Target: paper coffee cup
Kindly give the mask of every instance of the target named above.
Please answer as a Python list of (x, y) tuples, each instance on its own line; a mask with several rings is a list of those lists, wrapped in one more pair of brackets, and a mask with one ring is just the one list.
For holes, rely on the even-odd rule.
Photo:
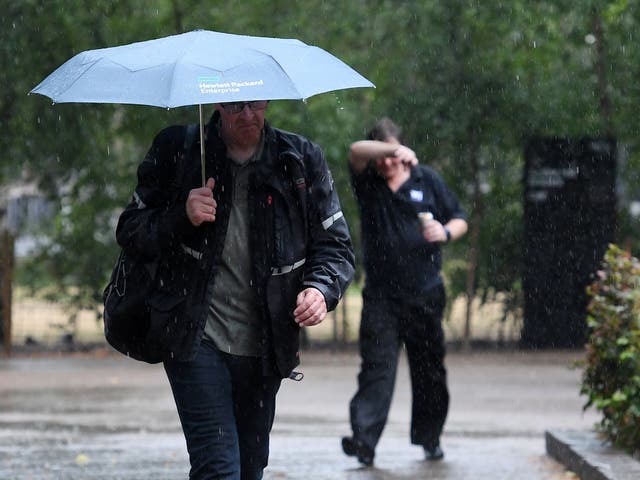
[(434, 217), (432, 213), (430, 212), (419, 212), (418, 215), (420, 221), (423, 228), (427, 227), (427, 226), (431, 220), (432, 221)]

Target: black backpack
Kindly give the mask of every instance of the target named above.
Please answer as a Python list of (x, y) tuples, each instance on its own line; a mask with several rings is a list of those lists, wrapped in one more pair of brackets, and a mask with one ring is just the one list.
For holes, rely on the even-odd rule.
[[(162, 353), (153, 339), (148, 338), (148, 333), (150, 322), (150, 312), (147, 301), (155, 285), (155, 277), (159, 261), (158, 259), (150, 260), (121, 250), (117, 261), (112, 272), (110, 280), (103, 292), (104, 314), (104, 332), (107, 342), (118, 351), (134, 359), (150, 363), (157, 363), (163, 360)], [(195, 140), (198, 127), (197, 123), (186, 127), (183, 153), (176, 172), (177, 185), (181, 185), (188, 153)]]

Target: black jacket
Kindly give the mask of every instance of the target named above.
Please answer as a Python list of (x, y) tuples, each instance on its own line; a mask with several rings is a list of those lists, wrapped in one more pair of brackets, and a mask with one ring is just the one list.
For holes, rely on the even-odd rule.
[[(265, 124), (265, 143), (263, 153), (257, 164), (249, 196), (251, 211), (251, 246), (254, 257), (254, 281), (263, 305), (263, 331), (261, 349), (266, 370), (286, 378), (299, 362), (299, 328), (293, 319), (297, 293), (307, 287), (315, 287), (323, 293), (329, 310), (334, 309), (352, 279), (354, 268), (354, 257), (349, 233), (331, 175), (322, 152), (318, 146), (299, 135), (272, 128)], [(119, 219), (116, 236), (123, 249), (160, 259), (156, 277), (156, 291), (149, 300), (151, 311), (150, 336), (163, 359), (189, 360), (193, 357), (202, 338), (228, 223), (232, 190), (225, 146), (217, 132), (218, 113), (215, 113), (207, 127), (205, 178), (215, 178), (214, 197), (217, 201), (216, 221), (195, 228), (186, 217), (185, 203), (190, 189), (202, 186), (199, 139), (183, 156), (186, 127), (180, 126), (168, 127), (158, 134), (138, 171), (138, 181), (133, 198)]]

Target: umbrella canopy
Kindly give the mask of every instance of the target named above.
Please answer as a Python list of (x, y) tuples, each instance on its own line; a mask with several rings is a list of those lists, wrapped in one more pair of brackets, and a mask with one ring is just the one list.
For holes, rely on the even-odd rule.
[(121, 46), (85, 51), (71, 58), (47, 77), (30, 92), (47, 96), (57, 103), (75, 102), (137, 104), (170, 108), (189, 105), (199, 105), (202, 182), (204, 186), (204, 127), (203, 104), (252, 100), (303, 99), (325, 92), (360, 87), (375, 87), (372, 83), (339, 59), (320, 48), (308, 45), (298, 40), (238, 35), (201, 30)]
[(75, 102), (136, 104), (170, 108), (189, 105), (252, 100), (303, 99), (329, 91), (361, 87), (374, 87), (373, 84), (339, 59), (320, 48), (308, 45), (298, 40), (238, 35), (201, 30), (115, 47), (85, 51), (68, 60), (31, 91), (49, 97), (56, 103)]

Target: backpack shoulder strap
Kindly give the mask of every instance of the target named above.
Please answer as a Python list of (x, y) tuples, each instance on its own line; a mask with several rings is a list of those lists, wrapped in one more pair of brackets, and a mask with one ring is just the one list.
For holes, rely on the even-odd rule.
[(303, 217), (305, 220), (305, 242), (308, 235), (307, 223), (309, 210), (308, 203), (309, 199), (305, 168), (303, 159), (293, 154), (286, 154), (282, 156), (286, 164), (286, 170), (290, 178), (295, 194), (297, 198), (297, 202), (301, 210)]
[(196, 139), (196, 135), (198, 131), (198, 124), (190, 124), (185, 127), (186, 130), (183, 148), (185, 154), (190, 150)]
[(198, 124), (190, 124), (185, 126), (185, 133), (182, 151), (176, 166), (175, 185), (179, 188), (184, 184), (185, 170), (187, 169), (190, 162), (190, 158), (189, 153), (196, 140), (198, 131)]

